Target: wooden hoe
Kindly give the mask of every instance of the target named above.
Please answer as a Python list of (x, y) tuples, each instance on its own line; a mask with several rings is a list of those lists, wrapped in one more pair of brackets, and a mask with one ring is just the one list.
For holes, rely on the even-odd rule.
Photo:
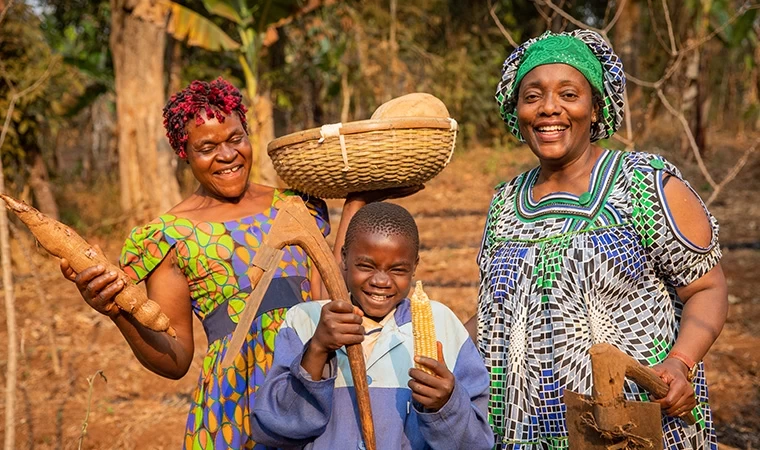
[[(265, 235), (248, 271), (251, 284), (254, 288), (247, 300), (222, 363), (223, 369), (231, 366), (240, 351), (264, 296), (283, 255), (283, 247), (293, 245), (300, 246), (306, 252), (317, 268), (332, 300), (350, 301), (347, 289), (331, 250), (302, 200), (294, 196), (284, 199), (279, 205), (277, 214), (269, 232)], [(372, 419), (365, 363), (361, 344), (347, 346), (347, 352), (357, 399), (357, 404), (366, 450), (376, 450), (374, 425)]]
[[(569, 448), (595, 450), (644, 449), (663, 450), (660, 404), (651, 402), (624, 400), (623, 392), (624, 380), (626, 376), (648, 391), (657, 399), (667, 396), (668, 387), (652, 369), (648, 368), (610, 344), (594, 344), (589, 351), (591, 359), (593, 383), (593, 396), (582, 395), (568, 390), (564, 390), (564, 399), (567, 409), (567, 423), (569, 434)], [(694, 424), (694, 416), (690, 412), (680, 417), (689, 424)]]

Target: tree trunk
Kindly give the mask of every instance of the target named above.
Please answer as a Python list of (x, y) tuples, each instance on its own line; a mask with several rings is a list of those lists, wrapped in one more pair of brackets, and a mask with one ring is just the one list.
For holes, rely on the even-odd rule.
[(164, 139), (162, 127), (162, 109), (164, 105), (164, 52), (166, 36), (164, 10), (149, 0), (111, 0), (111, 29), (110, 45), (113, 56), (118, 124), (118, 141), (121, 205), (124, 212), (134, 220), (140, 221), (151, 219), (180, 201), (178, 182), (170, 165), (173, 156), (158, 144)]
[[(753, 53), (754, 59), (751, 73), (749, 90), (751, 94), (747, 96), (749, 101), (755, 101), (746, 107), (750, 108), (754, 105), (760, 104), (760, 95), (759, 91), (760, 87), (760, 71), (758, 68), (758, 64), (760, 64), (760, 44), (755, 44)], [(760, 129), (760, 113), (755, 117), (754, 130)], [(756, 36), (760, 38), (760, 31), (756, 30)], [(722, 108), (718, 110), (722, 113)]]
[[(11, 450), (15, 448), (16, 404), (17, 372), (18, 361), (17, 346), (17, 330), (15, 306), (15, 296), (12, 272), (11, 254), (9, 238), (9, 230), (7, 212), (4, 204), (0, 209), (0, 253), (2, 257), (2, 275), (7, 333), (6, 382), (6, 386), (4, 410), (5, 417), (4, 432), (4, 450)], [(0, 191), (5, 191), (2, 162), (0, 160)]]
[(59, 221), (59, 213), (55, 199), (51, 189), (47, 169), (44, 161), (41, 155), (38, 153), (33, 156), (28, 183), (29, 182), (34, 195), (39, 211)]
[(624, 9), (614, 27), (614, 44), (616, 52), (620, 57), (627, 72), (637, 74), (639, 74), (637, 56), (639, 48), (638, 32), (638, 26), (640, 22), (641, 11), (639, 2), (635, 0), (629, 0), (624, 4)]
[[(281, 187), (285, 186), (284, 182), (279, 178), (275, 170), (271, 159), (268, 155), (267, 150), (268, 143), (272, 141), (275, 137), (273, 107), (270, 90), (262, 90), (261, 94), (258, 94), (254, 103), (255, 127), (252, 127), (252, 133), (257, 133), (257, 140), (252, 142), (254, 152), (258, 152), (259, 170), (260, 178), (259, 182), (265, 185), (276, 187)], [(253, 143), (257, 141), (257, 146)]]
[[(4, 450), (11, 450), (15, 448), (16, 404), (17, 374), (18, 357), (17, 350), (17, 330), (15, 304), (15, 297), (9, 237), (9, 223), (5, 205), (0, 205), (0, 254), (2, 270), (2, 289), (4, 294), (5, 316), (7, 335), (6, 376), (4, 413), (5, 417), (4, 428)], [(0, 147), (1, 149), (7, 134), (15, 103), (18, 98), (12, 90), (8, 97), (9, 103), (0, 133)], [(5, 192), (4, 167), (0, 157), (0, 192)]]

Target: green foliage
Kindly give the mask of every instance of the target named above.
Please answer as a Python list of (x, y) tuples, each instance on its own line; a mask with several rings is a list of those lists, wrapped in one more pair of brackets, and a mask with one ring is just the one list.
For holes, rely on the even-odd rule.
[(207, 11), (212, 15), (219, 16), (232, 21), (237, 25), (246, 26), (250, 24), (252, 20), (252, 16), (249, 16), (244, 20), (232, 4), (231, 2), (220, 0), (203, 0), (203, 3)]
[[(350, 119), (355, 120), (367, 119), (375, 108), (390, 98), (415, 91), (428, 92), (442, 99), (453, 117), (460, 122), (460, 134), (466, 142), (483, 134), (504, 133), (493, 97), (499, 79), (501, 63), (511, 49), (491, 19), (486, 5), (440, 0), (422, 0), (411, 3), (399, 1), (396, 22), (396, 58), (389, 37), (391, 18), (386, 1), (349, 1), (323, 7), (320, 11), (298, 18), (284, 28), (281, 36), (285, 41), (285, 64), (273, 73), (272, 78), (278, 106), (284, 110), (291, 132), (303, 126), (315, 126), (340, 120), (344, 100), (343, 81), (347, 81), (351, 99)], [(499, 8), (501, 17), (515, 23), (511, 3), (505, 1)]]
[[(175, 2), (163, 0), (172, 10), (168, 31), (175, 39), (185, 42), (191, 46), (198, 46), (211, 51), (237, 51), (240, 65), (244, 76), (248, 98), (253, 99), (258, 89), (258, 68), (264, 33), (267, 27), (298, 12), (302, 6), (299, 0), (270, 0), (250, 2), (230, 0), (202, 0), (205, 8), (211, 17), (205, 17)], [(236, 25), (240, 40), (239, 44), (212, 21), (213, 17), (219, 17), (231, 21)]]
[[(3, 80), (0, 84), (0, 125), (4, 124), (14, 98), (13, 109), (3, 145), (0, 149), (6, 178), (10, 185), (17, 187), (22, 185), (26, 173), (24, 161), (28, 154), (35, 151), (43, 138), (45, 118), (44, 113), (45, 95), (50, 83), (48, 75), (48, 66), (56, 62), (39, 29), (39, 22), (30, 9), (24, 3), (14, 5), (8, 12), (0, 29), (0, 76)], [(28, 90), (39, 78), (45, 78), (36, 89)]]
[(234, 51), (240, 49), (240, 44), (225, 33), (222, 29), (209, 19), (194, 11), (175, 2), (167, 2), (171, 12), (167, 28), (167, 32), (173, 36), (176, 40), (184, 41), (191, 46), (197, 46), (212, 51)]
[(82, 75), (87, 85), (81, 96), (70, 102), (71, 108), (64, 114), (68, 117), (73, 117), (89, 106), (102, 94), (114, 91), (114, 76), (108, 38), (110, 30), (110, 3), (106, 1), (59, 0), (48, 4), (42, 17), (41, 28), (52, 50), (62, 56), (64, 63)]

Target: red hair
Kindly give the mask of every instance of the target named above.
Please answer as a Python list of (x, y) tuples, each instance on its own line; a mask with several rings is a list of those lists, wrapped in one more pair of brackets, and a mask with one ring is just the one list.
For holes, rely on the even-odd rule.
[(211, 82), (195, 80), (189, 86), (172, 96), (163, 109), (164, 127), (171, 146), (177, 155), (181, 158), (187, 158), (186, 145), (188, 138), (186, 125), (194, 116), (196, 126), (201, 125), (205, 122), (200, 113), (202, 110), (208, 118), (216, 118), (220, 123), (224, 121), (226, 116), (236, 112), (246, 133), (248, 133), (247, 121), (245, 116), (247, 109), (242, 103), (242, 96), (239, 90), (221, 77)]

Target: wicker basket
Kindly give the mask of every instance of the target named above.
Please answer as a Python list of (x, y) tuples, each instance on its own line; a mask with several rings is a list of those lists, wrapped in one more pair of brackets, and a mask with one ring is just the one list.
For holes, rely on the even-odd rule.
[(393, 187), (413, 186), (427, 182), (438, 174), (450, 161), (456, 141), (457, 125), (455, 119), (434, 117), (399, 117), (395, 118), (358, 121), (342, 124), (334, 124), (295, 133), (273, 140), (268, 146), (268, 153), (278, 174), (289, 186), (302, 192), (322, 198), (345, 198), (349, 193)]

